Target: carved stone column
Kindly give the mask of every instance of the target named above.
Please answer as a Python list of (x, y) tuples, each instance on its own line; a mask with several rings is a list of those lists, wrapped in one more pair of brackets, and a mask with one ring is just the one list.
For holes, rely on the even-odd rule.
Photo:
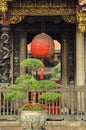
[(11, 50), (10, 41), (9, 30), (10, 32), (9, 26), (3, 26), (2, 24), (2, 33), (0, 39), (0, 83), (10, 83), (11, 80), (10, 75), (10, 56)]
[(2, 15), (2, 23), (1, 30), (0, 45), (0, 87), (3, 86), (1, 87), (5, 86), (5, 83), (7, 87), (8, 86), (7, 83), (8, 85), (11, 81), (10, 74), (10, 56), (11, 50), (10, 37), (9, 33), (10, 33), (9, 21), (8, 10), (8, 6), (7, 1), (11, 1), (9, 0), (1, 0), (0, 3), (0, 11)]
[(79, 87), (79, 85), (83, 85), (84, 83), (84, 37), (83, 33), (81, 33), (77, 28), (76, 35), (76, 58), (77, 56), (76, 61), (76, 83)]
[(16, 30), (13, 32), (13, 58), (12, 57), (11, 62), (13, 60), (13, 82), (15, 82), (15, 79), (20, 75), (25, 73), (25, 69), (24, 68), (20, 66), (20, 62), (26, 58), (27, 49), (26, 51), (27, 47), (26, 42), (26, 32), (21, 31), (23, 32), (21, 32)]
[(86, 32), (84, 35), (84, 73), (85, 83), (86, 85)]
[[(69, 106), (71, 110), (71, 115), (73, 115), (74, 115), (75, 102), (75, 86), (74, 82), (70, 82), (70, 90), (69, 88), (70, 92), (70, 106)], [(71, 120), (72, 120), (72, 116), (71, 116)]]
[(67, 34), (63, 34), (65, 35), (62, 35), (62, 83), (65, 87), (67, 84)]
[[(84, 85), (84, 34), (82, 33), (77, 29), (76, 34), (76, 58), (77, 56), (76, 61), (76, 84), (77, 86)], [(79, 112), (83, 111), (84, 113), (85, 108), (84, 103), (84, 99), (85, 101), (84, 96), (85, 96), (83, 92), (77, 92), (77, 104), (78, 112)]]
[(13, 83), (14, 83), (16, 78), (20, 75), (20, 32), (15, 29), (15, 31), (13, 33), (13, 60), (12, 58), (13, 62), (12, 60), (13, 64)]
[[(26, 33), (24, 32), (22, 33), (21, 31), (20, 36), (20, 62), (26, 58), (27, 49), (26, 40)], [(25, 68), (24, 68), (20, 66), (20, 74), (24, 74), (25, 72)]]

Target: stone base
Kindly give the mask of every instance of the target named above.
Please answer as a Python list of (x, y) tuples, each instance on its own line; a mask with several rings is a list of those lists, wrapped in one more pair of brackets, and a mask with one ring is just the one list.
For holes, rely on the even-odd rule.
[[(43, 130), (47, 129), (45, 130), (86, 130), (86, 122), (82, 121), (84, 122), (80, 121), (47, 121), (45, 129), (43, 129)], [(22, 125), (22, 124), (17, 121), (0, 121), (0, 130), (23, 130)]]
[(86, 130), (86, 122), (78, 121), (48, 121), (46, 124), (46, 130)]
[(21, 126), (20, 122), (16, 121), (0, 121), (0, 130), (22, 130), (22, 126)]

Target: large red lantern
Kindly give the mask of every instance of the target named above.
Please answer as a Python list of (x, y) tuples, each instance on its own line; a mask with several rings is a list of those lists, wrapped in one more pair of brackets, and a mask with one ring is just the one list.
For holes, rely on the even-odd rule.
[[(43, 58), (48, 58), (52, 56), (54, 52), (54, 42), (52, 38), (48, 35), (44, 33), (43, 33), (36, 35), (33, 39), (31, 44), (31, 48), (32, 54), (34, 57), (38, 57), (41, 58), (41, 59), (43, 63)], [(44, 65), (42, 65), (40, 73), (40, 78), (41, 80), (44, 79)]]
[(44, 33), (43, 33), (36, 35), (33, 39), (31, 44), (31, 48), (32, 54), (34, 57), (45, 58), (51, 57), (53, 55), (54, 51), (54, 42), (52, 38), (48, 35)]

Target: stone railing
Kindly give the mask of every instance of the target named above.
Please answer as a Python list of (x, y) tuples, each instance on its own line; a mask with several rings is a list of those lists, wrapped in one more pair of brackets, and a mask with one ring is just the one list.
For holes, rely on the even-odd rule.
[[(49, 111), (49, 115), (48, 120), (84, 120), (85, 122), (86, 118), (86, 87), (84, 86), (75, 86), (74, 83), (69, 83), (71, 84), (67, 87), (65, 87), (61, 85), (55, 90), (52, 91), (58, 92), (62, 94), (62, 96), (60, 100), (56, 102), (48, 103), (48, 105), (47, 110)], [(22, 102), (18, 103), (20, 102), (16, 102), (8, 101), (4, 100), (4, 99), (3, 95), (9, 91), (9, 87), (3, 88), (4, 87), (0, 87), (0, 119), (14, 120), (18, 120), (19, 118), (19, 108), (21, 107), (22, 103)], [(40, 95), (41, 91), (37, 92), (35, 92), (34, 96), (33, 93), (33, 92), (27, 94), (28, 96), (27, 100), (23, 101), (25, 102), (33, 100), (32, 99), (32, 97), (35, 97), (36, 98), (36, 102), (38, 102), (38, 96)], [(43, 104), (47, 104), (45, 103), (43, 102)]]

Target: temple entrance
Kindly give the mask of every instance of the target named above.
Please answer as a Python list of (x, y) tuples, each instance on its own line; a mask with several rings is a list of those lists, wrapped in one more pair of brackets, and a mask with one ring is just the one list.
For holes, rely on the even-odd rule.
[[(70, 83), (70, 82), (75, 80), (75, 50), (76, 36), (75, 31), (76, 33), (76, 28), (75, 24), (66, 23), (65, 21), (61, 20), (59, 16), (44, 16), (46, 17), (38, 16), (33, 16), (31, 17), (26, 17), (23, 21), (16, 25), (13, 25), (12, 28), (13, 32), (13, 36), (14, 40), (13, 39), (14, 52), (16, 55), (15, 50), (16, 50), (15, 47), (19, 45), (21, 49), (20, 48), (20, 53), (19, 55), (18, 53), (18, 58), (20, 54), (20, 61), (21, 60), (22, 60), (26, 57), (31, 57), (31, 53), (29, 51), (28, 53), (28, 49), (27, 45), (31, 43), (32, 39), (38, 34), (43, 33), (45, 33), (52, 37), (52, 39), (56, 42), (54, 43), (59, 42), (60, 44), (60, 50), (55, 50), (53, 57), (50, 58), (52, 59), (46, 59), (45, 62), (45, 66), (49, 69), (50, 67), (54, 67), (55, 63), (54, 65), (55, 56), (61, 63), (61, 80), (62, 84), (66, 85)], [(19, 43), (15, 45), (15, 39)], [(49, 76), (48, 74), (46, 77), (46, 73), (45, 76), (48, 80)], [(18, 73), (21, 73), (21, 69), (20, 68), (17, 72), (17, 74), (20, 69), (20, 72)], [(21, 53), (22, 54), (23, 52), (23, 57), (22, 57)], [(27, 54), (26, 55), (26, 51), (27, 49)], [(15, 67), (16, 65), (14, 61)], [(18, 65), (17, 69), (19, 67)], [(58, 54), (58, 58), (57, 56)], [(15, 38), (16, 36), (16, 39)], [(22, 47), (23, 46), (25, 47)]]

